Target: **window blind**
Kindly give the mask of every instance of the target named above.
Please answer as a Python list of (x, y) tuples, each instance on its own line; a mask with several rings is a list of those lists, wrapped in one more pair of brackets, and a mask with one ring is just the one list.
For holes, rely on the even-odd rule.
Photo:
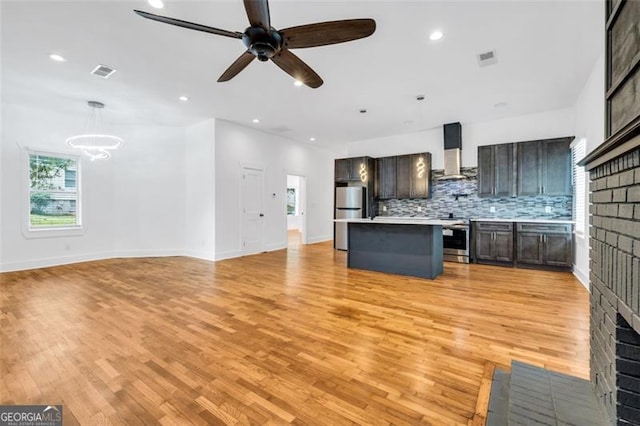
[(585, 233), (586, 226), (586, 202), (587, 198), (586, 189), (586, 174), (584, 167), (578, 166), (578, 162), (586, 156), (586, 140), (583, 138), (573, 143), (571, 147), (572, 155), (572, 176), (574, 192), (573, 197), (573, 219), (575, 222), (575, 229), (576, 233), (583, 234)]

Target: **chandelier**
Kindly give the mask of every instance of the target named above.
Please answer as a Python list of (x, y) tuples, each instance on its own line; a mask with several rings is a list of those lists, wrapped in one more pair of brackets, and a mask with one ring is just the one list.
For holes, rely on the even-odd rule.
[(119, 137), (103, 133), (102, 128), (101, 111), (105, 105), (97, 101), (88, 101), (88, 105), (91, 109), (88, 117), (85, 123), (85, 133), (73, 136), (66, 139), (66, 144), (71, 147), (82, 150), (83, 153), (89, 157), (90, 161), (109, 159), (111, 156), (110, 150), (115, 150), (123, 144), (123, 139)]

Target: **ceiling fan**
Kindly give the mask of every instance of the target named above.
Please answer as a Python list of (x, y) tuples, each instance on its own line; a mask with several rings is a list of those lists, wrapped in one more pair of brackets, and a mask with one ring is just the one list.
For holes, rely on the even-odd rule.
[(341, 43), (370, 36), (376, 30), (376, 22), (372, 19), (353, 19), (323, 22), (292, 27), (281, 30), (277, 30), (271, 26), (268, 0), (243, 0), (250, 25), (244, 32), (233, 32), (177, 19), (153, 14), (138, 10), (134, 12), (145, 18), (181, 27), (242, 40), (247, 49), (219, 78), (218, 82), (229, 81), (245, 68), (257, 57), (259, 61), (266, 61), (270, 59), (279, 67), (295, 79), (312, 88), (318, 88), (323, 84), (323, 80), (317, 73), (298, 57), (292, 53), (290, 49), (314, 47)]

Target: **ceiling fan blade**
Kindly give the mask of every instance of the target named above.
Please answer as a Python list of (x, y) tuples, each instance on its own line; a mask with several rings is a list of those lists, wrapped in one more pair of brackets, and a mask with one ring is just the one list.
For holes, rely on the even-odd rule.
[(284, 46), (289, 49), (298, 48), (304, 48), (336, 44), (367, 37), (374, 33), (376, 26), (375, 20), (371, 19), (349, 19), (351, 20), (330, 21), (304, 25), (284, 29), (279, 31), (283, 37), (284, 41)]
[(243, 33), (224, 30), (177, 19), (153, 14), (138, 10), (134, 10), (135, 13), (147, 19), (169, 24), (189, 29), (223, 36), (240, 39), (243, 37)]
[(250, 22), (251, 26), (258, 26), (264, 28), (268, 30), (271, 28), (269, 7), (268, 0), (244, 0), (244, 4), (247, 15)]
[(222, 82), (229, 81), (249, 65), (255, 57), (250, 51), (245, 51), (239, 58), (234, 61), (224, 73), (219, 77), (218, 82)]
[(295, 79), (312, 88), (318, 88), (323, 84), (323, 80), (318, 74), (299, 58), (291, 52), (283, 48), (279, 53), (271, 58), (276, 65)]

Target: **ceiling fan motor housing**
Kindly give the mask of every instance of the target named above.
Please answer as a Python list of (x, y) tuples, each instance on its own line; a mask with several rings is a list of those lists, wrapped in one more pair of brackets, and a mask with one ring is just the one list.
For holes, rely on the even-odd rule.
[(243, 42), (249, 51), (257, 57), (261, 61), (267, 61), (281, 50), (282, 44), (282, 36), (274, 29), (267, 30), (261, 27), (252, 26), (252, 27), (247, 28), (242, 37)]

